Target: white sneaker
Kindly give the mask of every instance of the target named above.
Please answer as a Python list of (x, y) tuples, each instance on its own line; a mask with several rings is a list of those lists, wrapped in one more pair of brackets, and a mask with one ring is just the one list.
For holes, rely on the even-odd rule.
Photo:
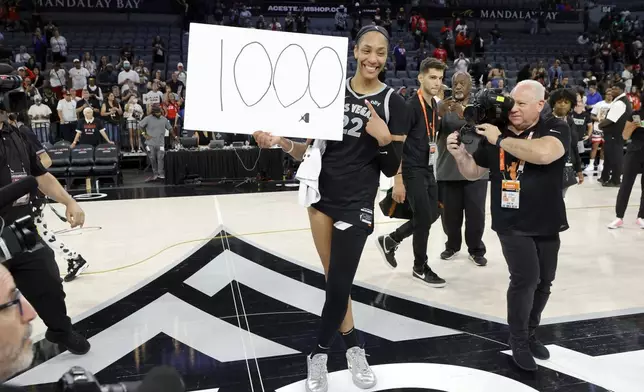
[(586, 166), (583, 171), (588, 173), (589, 172), (593, 172), (595, 168), (594, 164), (590, 164)]
[(623, 225), (623, 220), (619, 218), (616, 219), (608, 225), (608, 228), (611, 229), (617, 229), (622, 227)]
[(347, 362), (349, 371), (352, 375), (353, 382), (358, 388), (367, 389), (374, 387), (376, 385), (377, 381), (376, 377), (369, 365), (366, 359), (365, 350), (357, 346), (348, 349), (346, 353)]
[(636, 224), (642, 229), (644, 229), (644, 218), (639, 218), (636, 220)]
[(603, 165), (600, 164), (597, 168), (597, 171), (601, 173), (602, 171), (603, 173)]
[(308, 354), (307, 359), (307, 379), (305, 385), (306, 392), (328, 392), (328, 375), (327, 366), (328, 354), (317, 354), (312, 357)]

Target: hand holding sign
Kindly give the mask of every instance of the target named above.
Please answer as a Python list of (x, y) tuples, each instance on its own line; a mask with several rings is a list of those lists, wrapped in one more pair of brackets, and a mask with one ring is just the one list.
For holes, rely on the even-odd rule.
[(366, 104), (371, 113), (370, 119), (367, 123), (366, 127), (366, 131), (373, 137), (377, 140), (380, 146), (384, 146), (392, 142), (392, 137), (390, 133), (387, 125), (383, 119), (378, 115), (371, 103), (367, 100), (365, 100), (365, 104)]

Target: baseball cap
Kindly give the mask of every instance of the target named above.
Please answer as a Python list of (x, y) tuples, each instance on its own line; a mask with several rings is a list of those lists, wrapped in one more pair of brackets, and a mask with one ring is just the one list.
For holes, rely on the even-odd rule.
[(81, 61), (77, 58), (76, 57), (73, 61), (73, 63), (79, 62)]
[(22, 66), (17, 69), (18, 71), (22, 71), (26, 70), (26, 67)]
[(177, 67), (183, 67), (184, 66), (183, 63), (179, 62), (177, 65)]

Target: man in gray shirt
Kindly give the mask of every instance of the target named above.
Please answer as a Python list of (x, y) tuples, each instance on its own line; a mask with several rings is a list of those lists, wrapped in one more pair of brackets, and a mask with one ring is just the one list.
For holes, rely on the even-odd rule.
[[(437, 146), (438, 153), (437, 162), (437, 178), (439, 190), (439, 200), (443, 203), (442, 222), (444, 231), (447, 236), (446, 249), (440, 255), (442, 260), (451, 260), (461, 248), (462, 238), (463, 212), (465, 216), (465, 241), (468, 247), (469, 259), (479, 266), (484, 266), (488, 263), (485, 257), (486, 248), (482, 241), (485, 223), (485, 207), (488, 179), (487, 174), (477, 181), (469, 181), (460, 173), (455, 160), (446, 147), (446, 140), (449, 135), (461, 129), (466, 123), (463, 117), (463, 109), (469, 102), (472, 83), (470, 75), (464, 72), (456, 72), (452, 78), (452, 97), (441, 102), (439, 109), (441, 120), (439, 126)], [(473, 153), (477, 149), (480, 137), (472, 131), (463, 135), (462, 141), (468, 152)]]
[(158, 179), (165, 179), (164, 171), (165, 141), (166, 133), (171, 131), (172, 127), (166, 117), (162, 116), (161, 107), (157, 104), (153, 104), (151, 110), (151, 114), (147, 116), (139, 123), (139, 127), (143, 130), (143, 135), (146, 140), (146, 149), (149, 155), (150, 161), (153, 171), (153, 176), (147, 181), (154, 181)]

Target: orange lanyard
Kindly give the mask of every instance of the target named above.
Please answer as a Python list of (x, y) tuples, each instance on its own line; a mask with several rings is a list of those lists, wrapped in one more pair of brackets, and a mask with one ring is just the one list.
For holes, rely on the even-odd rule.
[[(500, 164), (499, 168), (505, 180), (506, 177), (505, 154), (503, 148), (499, 148), (499, 158)], [(517, 180), (523, 171), (525, 164), (525, 160), (520, 160), (522, 161), (519, 161), (518, 169), (516, 173), (516, 178), (510, 178), (513, 180)], [(532, 137), (535, 131), (531, 131), (526, 140), (530, 140)]]
[[(432, 110), (432, 123), (430, 128), (427, 112), (421, 89), (419, 89), (417, 93), (424, 116), (426, 127), (427, 133), (430, 139), (430, 143), (434, 143), (436, 138), (435, 137), (435, 110)], [(431, 129), (431, 134), (429, 133)]]

